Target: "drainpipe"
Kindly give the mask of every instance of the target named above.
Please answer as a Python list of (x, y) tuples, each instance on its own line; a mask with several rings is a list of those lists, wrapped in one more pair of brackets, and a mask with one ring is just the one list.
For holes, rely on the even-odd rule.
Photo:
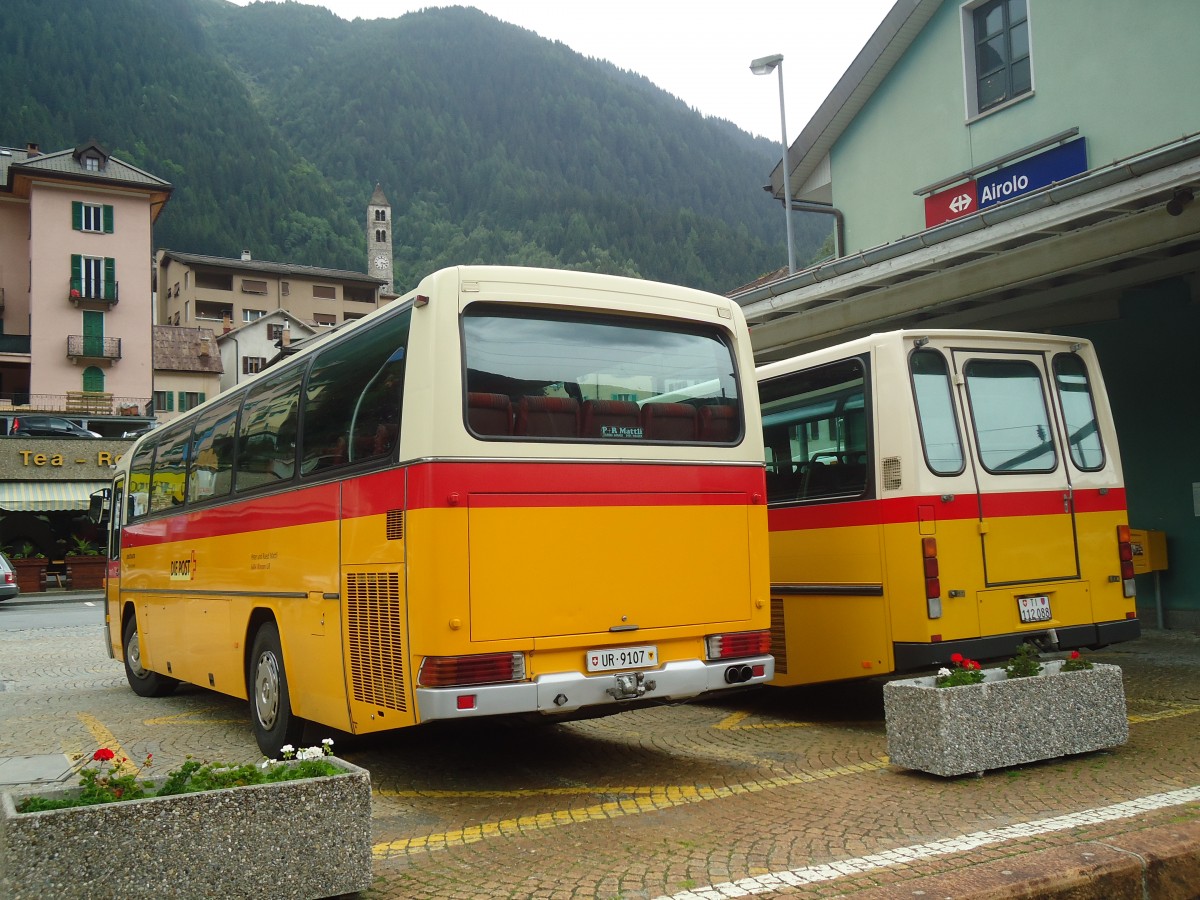
[(830, 205), (804, 201), (792, 200), (791, 205), (792, 211), (833, 215), (835, 219), (835, 227), (834, 231), (835, 237), (834, 258), (841, 258), (844, 254), (844, 217), (841, 210)]

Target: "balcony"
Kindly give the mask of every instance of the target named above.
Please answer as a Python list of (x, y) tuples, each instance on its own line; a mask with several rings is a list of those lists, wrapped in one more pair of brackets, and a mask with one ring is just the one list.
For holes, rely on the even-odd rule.
[(7, 411), (67, 414), (73, 417), (90, 416), (145, 417), (152, 415), (151, 400), (147, 397), (135, 397), (115, 396), (107, 392), (85, 391), (71, 391), (64, 394), (33, 394), (18, 391), (0, 393), (0, 411)]
[(103, 360), (111, 363), (122, 358), (121, 338), (109, 338), (90, 335), (67, 335), (67, 357), (74, 361), (85, 360)]
[(105, 305), (110, 308), (118, 302), (119, 292), (119, 286), (117, 282), (105, 282), (94, 279), (80, 278), (71, 278), (69, 282), (69, 299), (75, 306), (86, 305)]

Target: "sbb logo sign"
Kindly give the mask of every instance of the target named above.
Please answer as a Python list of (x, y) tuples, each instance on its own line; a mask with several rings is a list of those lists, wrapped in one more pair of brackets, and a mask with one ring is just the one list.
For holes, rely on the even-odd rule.
[(925, 215), (927, 228), (978, 211), (977, 185), (975, 181), (969, 181), (925, 198)]

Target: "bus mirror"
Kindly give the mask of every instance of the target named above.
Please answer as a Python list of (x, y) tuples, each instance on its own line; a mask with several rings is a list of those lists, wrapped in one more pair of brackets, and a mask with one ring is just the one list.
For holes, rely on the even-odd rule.
[(98, 525), (106, 525), (108, 520), (110, 490), (107, 488), (94, 492), (90, 496), (88, 515), (89, 520)]

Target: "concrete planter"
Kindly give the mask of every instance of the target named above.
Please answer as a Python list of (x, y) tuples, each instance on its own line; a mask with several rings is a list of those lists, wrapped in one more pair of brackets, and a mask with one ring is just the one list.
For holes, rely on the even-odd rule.
[(138, 898), (189, 897), (319, 898), (366, 890), (371, 880), (371, 797), (369, 772), (335, 757), (327, 757), (346, 774), (284, 782), (24, 814), (16, 812), (16, 805), (24, 795), (65, 796), (74, 790), (37, 790), (0, 794), (0, 896), (7, 898)]
[(1038, 676), (1007, 680), (1003, 669), (986, 669), (984, 683), (938, 689), (933, 676), (889, 682), (884, 688), (885, 713), (888, 754), (893, 764), (945, 776), (973, 773), (1121, 745), (1129, 739), (1125, 700), (1120, 667), (1098, 663), (1090, 670), (1060, 673), (1061, 659), (1044, 663), (1044, 671)]

